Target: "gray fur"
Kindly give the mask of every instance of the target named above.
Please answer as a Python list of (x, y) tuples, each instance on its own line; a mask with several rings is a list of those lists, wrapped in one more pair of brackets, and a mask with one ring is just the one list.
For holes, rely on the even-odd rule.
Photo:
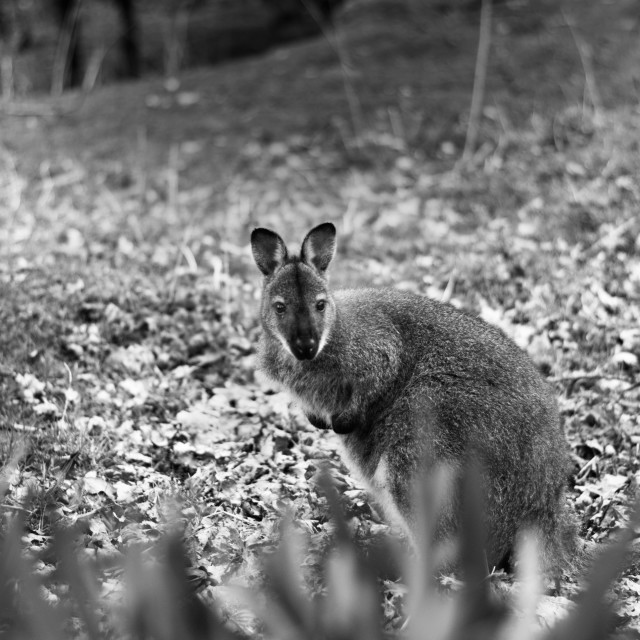
[[(312, 360), (297, 360), (284, 347), (270, 316), (269, 293), (278, 288), (278, 271), (265, 281), (262, 316), (264, 329), (259, 347), (259, 367), (299, 400), (311, 422), (320, 427), (331, 427), (341, 435), (347, 457), (376, 494), (378, 489), (386, 491), (389, 513), (399, 513), (411, 534), (416, 529), (415, 480), (429, 469), (443, 463), (462, 470), (471, 455), (483, 470), (486, 493), (487, 558), (490, 568), (508, 562), (519, 529), (534, 525), (541, 534), (545, 568), (557, 567), (572, 549), (574, 537), (570, 516), (565, 512), (564, 492), (568, 467), (567, 447), (560, 424), (555, 398), (527, 355), (500, 330), (453, 307), (417, 295), (390, 289), (340, 290), (329, 294), (328, 336), (323, 349)], [(443, 514), (440, 529), (455, 528), (456, 514)], [(314, 287), (326, 291), (327, 283), (319, 272)]]

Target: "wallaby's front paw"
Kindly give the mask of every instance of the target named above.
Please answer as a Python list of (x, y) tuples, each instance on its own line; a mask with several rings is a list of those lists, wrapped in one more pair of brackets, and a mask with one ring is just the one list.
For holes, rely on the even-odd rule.
[(331, 429), (331, 425), (323, 418), (313, 414), (306, 414), (307, 418), (312, 425), (318, 429), (327, 430)]
[(350, 433), (357, 429), (359, 427), (359, 423), (357, 419), (344, 417), (345, 416), (337, 416), (332, 418), (331, 427), (336, 434), (344, 435)]

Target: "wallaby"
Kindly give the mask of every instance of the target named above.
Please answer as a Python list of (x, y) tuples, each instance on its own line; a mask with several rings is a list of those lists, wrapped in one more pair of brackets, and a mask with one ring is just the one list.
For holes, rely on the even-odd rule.
[[(539, 531), (544, 568), (557, 569), (573, 549), (574, 531), (563, 501), (569, 458), (555, 399), (530, 358), (499, 329), (450, 305), (392, 288), (329, 290), (326, 272), (336, 252), (336, 228), (327, 222), (312, 229), (303, 240), (300, 255), (290, 255), (282, 238), (273, 231), (257, 227), (251, 235), (252, 256), (265, 277), (261, 307), (262, 334), (258, 350), (259, 366), (266, 375), (281, 384), (299, 402), (312, 425), (334, 431), (341, 437), (347, 465), (355, 469), (392, 520), (398, 520), (415, 540), (419, 511), (414, 492), (415, 481), (426, 469), (444, 464), (460, 472), (472, 456), (483, 470), (487, 562), (490, 568), (509, 568), (517, 531), (530, 525)], [(456, 514), (443, 515), (439, 533), (455, 528)]]

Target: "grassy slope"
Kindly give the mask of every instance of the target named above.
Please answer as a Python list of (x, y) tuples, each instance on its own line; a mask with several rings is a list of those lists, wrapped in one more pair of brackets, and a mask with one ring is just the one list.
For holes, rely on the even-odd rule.
[[(66, 118), (21, 128), (19, 121), (11, 121), (3, 137), (25, 160), (66, 154), (80, 161), (135, 155), (138, 129), (145, 126), (153, 148), (196, 138), (207, 146), (200, 165), (215, 172), (227, 165), (247, 137), (271, 136), (277, 139), (296, 132), (334, 137), (333, 118), (349, 119), (336, 52), (324, 39), (273, 52), (260, 59), (229, 64), (213, 70), (196, 70), (183, 74), (183, 87), (197, 89), (202, 99), (193, 109), (147, 110), (144, 105), (148, 92), (162, 90), (157, 81), (107, 87), (88, 97), (81, 107)], [(415, 116), (415, 110), (423, 110), (425, 121), (416, 138), (431, 151), (440, 131), (450, 137), (452, 124), (457, 124), (468, 105), (476, 45), (476, 16), (453, 16), (436, 21), (428, 14), (381, 20), (354, 15), (346, 38), (351, 80), (368, 122), (376, 109), (395, 108)], [(564, 105), (574, 105), (582, 101), (584, 76), (577, 49), (562, 13), (548, 8), (556, 3), (542, 2), (520, 11), (498, 13), (489, 103), (505, 110), (505, 118), (521, 123), (533, 113), (548, 115)], [(567, 4), (567, 14), (576, 24), (576, 29), (595, 50), (597, 80), (604, 102), (612, 106), (638, 97), (631, 79), (638, 53), (634, 45), (638, 26), (631, 3), (613, 8)], [(165, 157), (151, 153), (153, 166), (163, 165)], [(215, 148), (221, 137), (229, 137), (228, 149)]]
[[(470, 18), (449, 17), (443, 29), (423, 20), (354, 22), (347, 33), (350, 79), (363, 113), (363, 146), (355, 150), (353, 126), (335, 53), (323, 40), (299, 45), (256, 60), (184, 73), (180, 91), (197, 91), (198, 103), (184, 107), (155, 80), (100, 89), (62, 119), (3, 119), (0, 137), (3, 146), (1, 302), (3, 456), (7, 456), (26, 435), (32, 446), (14, 477), (11, 500), (20, 500), (28, 479), (47, 489), (54, 516), (35, 505), (30, 518), (32, 536), (47, 535), (50, 517), (71, 521), (90, 511), (85, 544), (106, 553), (118, 553), (132, 540), (152, 540), (165, 518), (162, 496), (177, 496), (195, 559), (206, 568), (212, 585), (235, 578), (257, 579), (256, 552), (273, 541), (280, 503), (289, 501), (319, 547), (326, 538), (325, 512), (308, 483), (322, 457), (336, 458), (332, 438), (309, 429), (278, 395), (265, 395), (253, 380), (256, 278), (246, 247), (246, 231), (255, 221), (282, 229), (292, 241), (313, 222), (327, 218), (340, 221), (342, 244), (335, 281), (390, 283), (438, 295), (453, 277), (455, 302), (492, 318), (518, 339), (557, 383), (563, 415), (576, 456), (575, 498), (586, 538), (600, 540), (619, 524), (638, 469), (637, 389), (626, 390), (637, 378), (640, 273), (639, 222), (634, 218), (640, 192), (637, 144), (640, 119), (633, 107), (631, 16), (607, 6), (578, 13), (585, 40), (594, 44), (598, 86), (608, 108), (597, 127), (582, 106), (585, 77), (564, 19), (552, 11), (537, 22), (500, 15), (479, 171), (463, 175), (448, 172), (456, 156), (443, 141), (460, 147), (473, 69), (476, 28)], [(342, 475), (362, 540), (383, 526), (349, 478)], [(144, 106), (150, 93), (167, 100), (167, 109)], [(14, 377), (30, 371), (44, 386)], [(619, 591), (630, 603), (633, 592), (623, 580)]]

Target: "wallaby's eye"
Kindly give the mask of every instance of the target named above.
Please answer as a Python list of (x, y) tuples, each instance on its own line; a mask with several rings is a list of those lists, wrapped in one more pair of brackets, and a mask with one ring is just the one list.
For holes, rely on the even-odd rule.
[(316, 309), (321, 312), (325, 310), (326, 305), (326, 301), (324, 300), (318, 300), (316, 303)]
[(286, 305), (284, 303), (280, 302), (276, 302), (274, 305), (275, 310), (277, 314), (281, 315), (285, 313), (286, 309)]

